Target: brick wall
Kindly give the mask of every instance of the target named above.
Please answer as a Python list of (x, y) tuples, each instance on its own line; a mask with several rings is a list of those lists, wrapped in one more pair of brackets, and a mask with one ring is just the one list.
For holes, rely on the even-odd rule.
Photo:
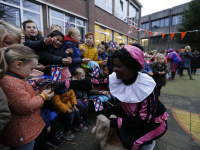
[[(43, 1), (51, 4), (64, 9), (68, 11), (72, 12), (85, 17), (88, 18), (88, 27), (87, 27), (89, 32), (94, 32), (94, 29), (95, 21), (99, 20), (98, 22), (104, 25), (119, 31), (125, 34), (128, 32), (129, 28), (128, 24), (126, 23), (114, 16), (114, 10), (115, 6), (114, 2), (116, 2), (113, 0), (113, 5), (112, 10), (113, 8), (113, 13), (111, 14), (100, 8), (94, 4), (94, 0), (50, 0), (43, 0)], [(48, 35), (49, 32), (47, 27), (46, 8), (44, 4), (43, 7), (43, 17), (44, 31), (44, 35)], [(133, 37), (140, 39), (139, 38), (139, 33), (137, 30), (133, 30), (132, 34), (129, 35)], [(141, 16), (141, 11), (140, 14)]]
[(82, 16), (87, 17), (86, 11), (86, 7), (85, 6), (87, 1), (85, 0), (43, 0), (43, 1), (51, 4), (64, 9), (71, 12), (75, 13)]

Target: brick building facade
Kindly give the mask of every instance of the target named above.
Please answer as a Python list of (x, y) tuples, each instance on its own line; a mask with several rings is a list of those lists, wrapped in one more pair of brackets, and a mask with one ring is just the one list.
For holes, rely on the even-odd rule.
[(86, 32), (91, 32), (95, 33), (95, 45), (103, 41), (110, 42), (108, 41), (112, 40), (118, 43), (122, 42), (126, 44), (130, 44), (133, 42), (138, 42), (140, 37), (139, 32), (135, 29), (131, 34), (125, 35), (128, 33), (130, 24), (140, 28), (141, 9), (142, 5), (138, 0), (55, 0), (4, 0), (0, 0), (0, 19), (4, 20), (10, 23), (15, 25), (20, 26), (22, 22), (28, 19), (34, 20), (38, 26), (45, 36), (49, 34), (49, 29), (52, 24), (59, 24), (62, 28), (64, 35), (66, 32), (65, 23), (70, 21), (70, 26), (76, 27), (80, 30), (82, 39), (84, 40), (84, 36)]

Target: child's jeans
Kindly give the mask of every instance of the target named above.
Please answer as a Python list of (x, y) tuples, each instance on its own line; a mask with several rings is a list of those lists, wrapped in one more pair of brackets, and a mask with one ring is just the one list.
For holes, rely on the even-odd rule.
[(60, 116), (64, 124), (64, 132), (67, 132), (71, 130), (72, 123), (74, 122), (75, 127), (79, 127), (81, 123), (80, 114), (80, 112), (75, 109), (74, 110), (72, 113), (67, 113), (67, 112), (63, 114), (60, 114)]
[(34, 140), (32, 141), (31, 142), (21, 146), (17, 147), (12, 147), (11, 150), (33, 150), (35, 142)]

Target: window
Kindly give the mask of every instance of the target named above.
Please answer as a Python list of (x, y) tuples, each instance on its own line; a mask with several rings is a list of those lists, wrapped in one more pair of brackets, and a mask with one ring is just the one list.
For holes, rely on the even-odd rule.
[(152, 29), (163, 27), (165, 27), (169, 26), (169, 18), (165, 18), (160, 20), (154, 21), (152, 23)]
[(129, 37), (128, 40), (128, 45), (131, 45), (132, 43), (136, 43), (136, 39), (135, 41), (134, 39)]
[(141, 39), (141, 46), (148, 46), (148, 39)]
[(112, 0), (95, 0), (95, 5), (97, 5), (99, 7), (112, 14)]
[(172, 25), (175, 25), (183, 23), (182, 22), (182, 15), (175, 15), (177, 16), (173, 16), (172, 19)]
[(165, 27), (169, 26), (169, 18), (165, 18)]
[(2, 4), (0, 4), (0, 13), (1, 11), (0, 15), (0, 19), (5, 21), (9, 23), (17, 26), (21, 26), (20, 17), (20, 9), (6, 5)]
[(131, 3), (129, 6), (129, 21), (131, 21), (131, 25), (136, 26), (138, 26), (139, 12), (140, 11), (136, 10), (136, 9)]
[(156, 20), (158, 21), (153, 21), (152, 24), (152, 29), (159, 28), (160, 26), (160, 20)]
[(164, 23), (165, 20), (163, 19), (161, 20), (160, 21), (160, 27), (164, 27), (165, 24)]
[(124, 21), (127, 22), (127, 18), (126, 20), (127, 14), (127, 0), (115, 0), (115, 16)]
[(67, 28), (65, 26), (65, 22), (70, 22), (70, 27), (74, 27), (78, 28), (80, 32), (81, 38), (83, 41), (85, 38), (86, 26), (86, 22), (83, 20), (73, 16), (58, 11), (53, 9), (50, 9), (50, 22), (51, 26), (53, 24), (57, 24), (62, 27), (62, 31), (66, 36), (67, 30)]
[(117, 32), (115, 32), (115, 36), (114, 41), (118, 43), (116, 44), (118, 44), (122, 43), (127, 44), (126, 40), (126, 36)]
[(149, 23), (145, 23), (141, 25), (142, 29), (145, 30), (149, 30)]
[(26, 20), (29, 19), (33, 20), (37, 25), (39, 30), (43, 30), (42, 16), (42, 11), (41, 5), (32, 2), (27, 0), (1, 0), (0, 5), (0, 19), (1, 19), (11, 24), (21, 27), (21, 23)]
[(111, 30), (104, 27), (98, 26), (100, 25), (95, 25), (95, 45), (97, 45), (101, 43), (103, 41), (108, 43), (111, 39), (112, 41), (112, 31)]

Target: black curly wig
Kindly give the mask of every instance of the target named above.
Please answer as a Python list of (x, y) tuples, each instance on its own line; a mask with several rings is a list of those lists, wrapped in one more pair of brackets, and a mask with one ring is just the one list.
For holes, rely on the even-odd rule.
[(140, 64), (137, 62), (136, 61), (125, 48), (121, 48), (121, 49), (115, 51), (113, 57), (114, 58), (118, 58), (123, 64), (129, 68), (134, 70), (134, 72), (142, 71), (141, 70), (142, 68)]

